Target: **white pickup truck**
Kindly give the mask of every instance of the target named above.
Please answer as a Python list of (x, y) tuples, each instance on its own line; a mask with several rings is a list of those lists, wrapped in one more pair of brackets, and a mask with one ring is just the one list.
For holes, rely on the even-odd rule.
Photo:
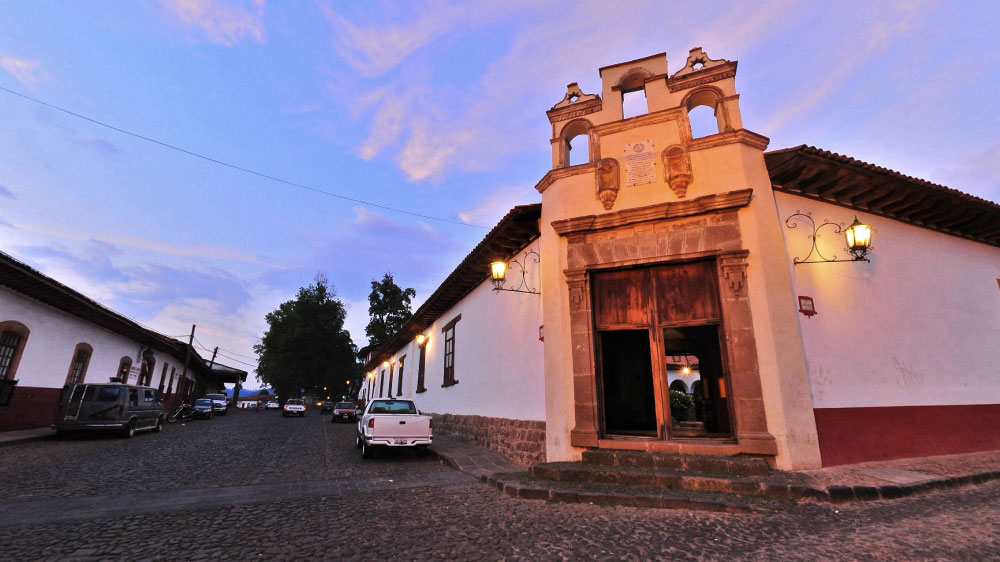
[(358, 421), (356, 446), (361, 449), (363, 458), (371, 458), (375, 447), (414, 447), (418, 455), (425, 454), (428, 446), (432, 444), (432, 431), (433, 419), (429, 416), (420, 414), (413, 401), (396, 399), (376, 399), (369, 402)]

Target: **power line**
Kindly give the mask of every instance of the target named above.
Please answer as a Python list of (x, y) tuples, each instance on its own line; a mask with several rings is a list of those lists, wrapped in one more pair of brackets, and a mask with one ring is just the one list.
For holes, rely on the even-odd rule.
[(255, 360), (257, 360), (257, 357), (249, 356), (238, 353), (227, 349), (219, 348), (221, 353), (221, 351), (225, 351), (227, 353), (248, 359)]
[(245, 362), (225, 355), (221, 353), (218, 354), (218, 355), (231, 361), (242, 364), (243, 365), (256, 368), (258, 365)]
[(153, 138), (129, 131), (32, 97), (10, 89), (0, 86), (0, 90), (78, 118), (139, 139), (201, 159), (276, 182), (300, 188), (343, 200), (406, 215), (458, 225), (484, 229), (490, 227), (417, 213), (342, 195), (299, 183), (287, 180), (214, 158), (161, 141)]

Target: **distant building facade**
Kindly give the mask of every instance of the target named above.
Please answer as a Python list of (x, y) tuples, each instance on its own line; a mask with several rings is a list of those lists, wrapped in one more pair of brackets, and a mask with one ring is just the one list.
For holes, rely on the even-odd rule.
[[(543, 203), (515, 207), (457, 267), (390, 341), (369, 353), (359, 400), (381, 397), (414, 398), (421, 410), (436, 414), (435, 431), (458, 435), (524, 462), (576, 460), (588, 447), (758, 457), (780, 468), (807, 468), (873, 460), (1000, 449), (1000, 241), (1000, 205), (840, 155), (806, 146), (767, 152), (768, 139), (743, 127), (735, 81), (737, 62), (712, 59), (694, 48), (681, 69), (669, 74), (665, 53), (601, 68), (602, 94), (586, 94), (574, 83), (547, 114), (552, 126), (552, 169), (536, 184)], [(845, 230), (855, 219), (874, 228), (872, 251), (857, 262), (845, 248)], [(494, 291), (489, 264), (498, 260), (509, 265), (503, 289), (519, 288), (524, 292)], [(707, 116), (710, 132), (696, 134), (691, 123)], [(647, 110), (625, 117), (634, 99)]]
[(166, 406), (209, 392), (221, 390), (225, 382), (240, 384), (246, 378), (247, 372), (208, 362), (186, 343), (158, 334), (111, 310), (7, 255), (0, 252), (0, 432), (45, 427), (53, 422), (59, 400), (64, 389), (76, 383), (115, 381), (158, 388)]

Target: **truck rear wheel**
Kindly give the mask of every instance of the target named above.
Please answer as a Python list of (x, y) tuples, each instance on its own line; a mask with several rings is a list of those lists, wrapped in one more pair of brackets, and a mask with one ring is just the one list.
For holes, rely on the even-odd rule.
[(362, 459), (371, 459), (373, 456), (373, 448), (362, 440), (361, 446), (362, 452)]
[(356, 437), (356, 448), (358, 448), (358, 449), (362, 448), (362, 440), (359, 434)]

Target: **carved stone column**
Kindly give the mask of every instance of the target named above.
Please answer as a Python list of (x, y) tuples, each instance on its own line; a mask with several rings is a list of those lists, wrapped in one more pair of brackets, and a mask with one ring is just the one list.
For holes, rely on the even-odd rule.
[(723, 320), (729, 369), (730, 385), (733, 397), (733, 411), (735, 418), (734, 430), (742, 453), (757, 455), (774, 455), (778, 452), (775, 439), (768, 431), (767, 427), (749, 297), (746, 284), (747, 250), (720, 253), (718, 257), (720, 284), (720, 300), (723, 310)]
[(571, 433), (571, 445), (581, 447), (596, 447), (598, 443), (597, 395), (595, 375), (593, 365), (592, 338), (592, 317), (589, 290), (589, 283), (586, 270), (566, 271), (567, 283), (569, 287), (569, 296), (574, 398), (575, 426)]

